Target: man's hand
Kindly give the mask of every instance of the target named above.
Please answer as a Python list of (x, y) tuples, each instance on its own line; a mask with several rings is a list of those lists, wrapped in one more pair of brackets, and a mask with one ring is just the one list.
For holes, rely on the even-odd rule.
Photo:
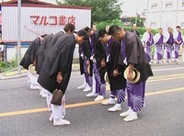
[(36, 66), (36, 61), (34, 60), (33, 64), (32, 62), (33, 66)]
[(115, 69), (113, 72), (113, 76), (116, 77), (120, 74), (119, 73), (118, 69)]
[(86, 62), (87, 67), (89, 64), (90, 66), (90, 61), (88, 59)]
[(129, 64), (129, 68), (127, 76), (127, 80), (132, 81), (134, 79), (133, 74), (134, 64)]
[(104, 59), (102, 59), (101, 62), (101, 67), (105, 67), (106, 65), (106, 63)]
[(63, 79), (62, 73), (60, 72), (58, 72), (57, 77), (57, 81), (59, 84), (62, 83)]
[(127, 76), (127, 80), (132, 81), (133, 79), (133, 72), (128, 72)]

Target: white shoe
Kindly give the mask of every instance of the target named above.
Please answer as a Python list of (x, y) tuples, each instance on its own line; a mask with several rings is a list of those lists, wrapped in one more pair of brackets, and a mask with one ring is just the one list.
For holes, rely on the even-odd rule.
[(46, 97), (47, 96), (47, 92), (43, 89), (41, 89), (40, 92), (39, 96), (40, 95), (42, 97)]
[(108, 109), (108, 111), (113, 112), (117, 111), (121, 111), (121, 104), (117, 104), (112, 107)]
[(163, 62), (159, 60), (158, 63), (158, 64), (162, 64)]
[(100, 95), (99, 95), (93, 100), (96, 101), (100, 101), (104, 99), (104, 96)]
[(178, 59), (176, 59), (176, 62), (180, 62), (180, 60)]
[(159, 62), (155, 60), (151, 61), (155, 64), (157, 64)]
[(86, 92), (91, 91), (91, 88), (88, 84), (87, 87), (82, 91)]
[(132, 113), (130, 112), (134, 112), (133, 111), (130, 107), (128, 111), (127, 109), (127, 111), (120, 114), (121, 117), (126, 117), (130, 115)]
[(137, 120), (138, 119), (137, 112), (133, 112), (135, 111), (131, 112), (125, 119), (124, 117), (124, 121), (129, 122), (130, 121)]
[(85, 84), (82, 85), (76, 88), (79, 89), (85, 89), (87, 85)]
[(56, 126), (69, 125), (70, 125), (70, 121), (69, 121), (65, 119), (60, 118), (58, 119), (54, 119), (53, 121), (53, 125)]
[(164, 60), (165, 65), (167, 63), (169, 62), (166, 60)]
[(102, 105), (106, 106), (107, 105), (111, 105), (116, 104), (115, 98), (109, 98), (107, 101), (103, 102), (102, 101)]
[(31, 83), (31, 80), (28, 80), (27, 83)]
[(37, 85), (35, 85), (31, 84), (30, 87), (30, 89), (35, 90), (39, 90), (41, 88)]
[(88, 94), (87, 93), (86, 97), (95, 97), (99, 95), (94, 92), (92, 92)]
[(41, 97), (46, 98), (47, 96), (46, 92), (45, 94), (44, 92), (41, 96)]
[(49, 118), (49, 122), (50, 120), (52, 122), (54, 119), (52, 112)]

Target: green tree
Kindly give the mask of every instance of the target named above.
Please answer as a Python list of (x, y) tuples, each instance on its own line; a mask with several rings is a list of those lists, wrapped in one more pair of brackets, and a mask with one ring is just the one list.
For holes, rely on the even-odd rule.
[(88, 6), (92, 8), (92, 21), (93, 23), (96, 22), (111, 20), (120, 19), (120, 15), (122, 11), (121, 10), (120, 5), (121, 7), (121, 3), (118, 3), (118, 0), (65, 0), (65, 2), (63, 3), (58, 0), (55, 1), (59, 4), (73, 5), (78, 6)]

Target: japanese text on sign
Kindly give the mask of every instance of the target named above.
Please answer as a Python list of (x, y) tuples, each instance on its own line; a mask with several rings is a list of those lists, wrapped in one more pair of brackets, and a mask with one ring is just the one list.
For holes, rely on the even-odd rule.
[(50, 25), (59, 25), (63, 26), (67, 24), (67, 23), (71, 23), (71, 24), (75, 25), (76, 21), (76, 17), (72, 15), (72, 16), (67, 17), (63, 15), (59, 16), (42, 16), (36, 15), (32, 15), (30, 16), (32, 23), (34, 23), (36, 25), (45, 25), (43, 26)]

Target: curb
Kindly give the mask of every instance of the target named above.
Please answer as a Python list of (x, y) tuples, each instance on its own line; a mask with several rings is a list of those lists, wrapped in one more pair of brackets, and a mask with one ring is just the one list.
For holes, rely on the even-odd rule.
[(8, 77), (4, 76), (0, 77), (0, 80), (12, 79), (17, 78), (23, 77), (27, 76), (27, 73), (19, 75), (9, 76)]
[[(16, 70), (16, 72), (17, 74), (10, 76), (6, 76), (6, 74), (5, 73), (1, 73), (0, 76), (0, 80), (4, 80), (9, 79), (19, 78), (27, 76), (27, 72), (23, 71), (25, 72), (21, 72), (20, 76), (17, 72)], [(73, 65), (72, 70), (73, 71), (79, 71), (79, 67), (75, 65)]]

